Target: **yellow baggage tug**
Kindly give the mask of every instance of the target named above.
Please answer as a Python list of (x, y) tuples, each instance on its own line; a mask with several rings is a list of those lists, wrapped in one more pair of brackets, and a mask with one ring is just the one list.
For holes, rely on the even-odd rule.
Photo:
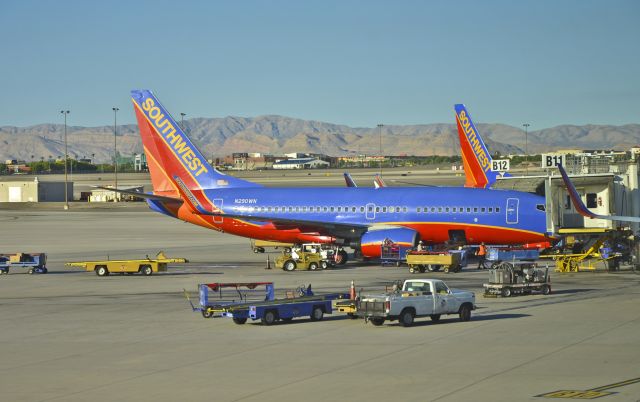
[(147, 258), (138, 260), (114, 260), (92, 261), (69, 262), (64, 265), (75, 267), (80, 267), (89, 272), (93, 271), (99, 276), (107, 276), (112, 273), (129, 274), (139, 273), (148, 276), (158, 272), (166, 272), (168, 263), (185, 263), (189, 261), (184, 258), (167, 258), (163, 252), (159, 252), (154, 259)]

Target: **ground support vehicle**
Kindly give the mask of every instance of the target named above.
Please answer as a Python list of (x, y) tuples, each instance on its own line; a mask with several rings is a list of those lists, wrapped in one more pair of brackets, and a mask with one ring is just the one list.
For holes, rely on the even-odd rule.
[(490, 297), (497, 296), (508, 297), (518, 294), (531, 294), (534, 290), (546, 295), (551, 294), (551, 282), (548, 267), (542, 268), (535, 267), (535, 264), (526, 263), (516, 264), (503, 262), (495, 268), (489, 271), (489, 283), (482, 284), (485, 288), (484, 297)]
[(162, 252), (158, 252), (155, 259), (148, 258), (137, 260), (112, 260), (90, 261), (71, 262), (64, 264), (73, 267), (80, 267), (89, 272), (93, 271), (99, 276), (107, 276), (113, 273), (126, 274), (140, 273), (147, 276), (151, 275), (158, 272), (166, 272), (168, 263), (184, 263), (189, 261), (184, 258), (168, 258)]
[(257, 282), (237, 283), (218, 283), (198, 284), (199, 304), (197, 307), (193, 305), (187, 292), (184, 290), (185, 296), (191, 305), (193, 311), (199, 311), (204, 318), (211, 318), (215, 316), (221, 316), (232, 306), (238, 306), (250, 303), (255, 303), (265, 301), (273, 301), (275, 298), (274, 282)]
[(491, 268), (494, 268), (504, 261), (510, 262), (517, 261), (530, 261), (532, 262), (539, 259), (540, 255), (539, 251), (535, 249), (514, 248), (504, 247), (488, 247), (486, 260), (491, 262)]
[(459, 272), (462, 268), (462, 254), (458, 252), (440, 251), (442, 252), (428, 251), (409, 251), (406, 256), (406, 262), (409, 267), (409, 273), (423, 273), (426, 271), (437, 271), (443, 268), (444, 272)]
[(413, 325), (415, 317), (430, 317), (433, 322), (439, 321), (442, 315), (453, 314), (458, 314), (461, 321), (468, 321), (471, 317), (471, 311), (475, 309), (475, 296), (473, 292), (451, 289), (441, 280), (433, 279), (411, 279), (405, 281), (396, 291), (379, 295), (365, 295), (357, 302), (356, 314), (376, 326), (380, 326), (387, 320), (391, 321), (397, 320), (405, 327)]
[(301, 270), (310, 270), (314, 271), (320, 269), (325, 269), (330, 265), (325, 261), (324, 261), (319, 253), (312, 252), (296, 251), (298, 258), (295, 258), (291, 252), (283, 252), (275, 261), (275, 266), (286, 271)]
[(8, 274), (11, 268), (26, 268), (29, 274), (38, 273), (47, 273), (48, 271), (46, 267), (46, 253), (0, 253), (0, 274)]
[(399, 266), (405, 263), (407, 254), (413, 247), (387, 241), (382, 243), (381, 248), (381, 258), (380, 256), (381, 265), (392, 265)]
[[(204, 318), (221, 317), (232, 318), (235, 324), (245, 324), (248, 319), (261, 321), (265, 325), (271, 325), (280, 320), (287, 322), (297, 317), (308, 317), (313, 321), (319, 321), (323, 319), (324, 314), (331, 314), (333, 310), (333, 304), (338, 300), (350, 298), (348, 293), (336, 293), (316, 295), (311, 291), (311, 285), (299, 288), (296, 292), (288, 292), (285, 299), (274, 299), (273, 283), (268, 283), (230, 284), (207, 284), (199, 286), (201, 298), (199, 307), (191, 306), (194, 311), (200, 310)], [(216, 289), (233, 288), (238, 289), (245, 286), (250, 289), (261, 285), (265, 285), (265, 296), (263, 300), (249, 300), (246, 295), (236, 300), (211, 300), (207, 298), (206, 291), (203, 296), (203, 289)]]

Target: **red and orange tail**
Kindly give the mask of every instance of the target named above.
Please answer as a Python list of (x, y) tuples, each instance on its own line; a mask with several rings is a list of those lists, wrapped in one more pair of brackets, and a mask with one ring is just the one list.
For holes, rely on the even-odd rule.
[(492, 159), (479, 133), (471, 119), (471, 117), (463, 104), (456, 104), (455, 107), (457, 125), (466, 180), (465, 187), (487, 188), (491, 186), (497, 179), (500, 173), (492, 171)]
[(202, 191), (210, 189), (238, 187), (256, 187), (260, 185), (222, 174), (210, 165), (202, 154), (191, 141), (173, 118), (150, 90), (132, 90), (131, 93), (138, 124), (155, 194), (173, 197), (179, 196), (181, 192), (178, 187), (176, 179), (180, 179), (181, 185), (192, 191)]

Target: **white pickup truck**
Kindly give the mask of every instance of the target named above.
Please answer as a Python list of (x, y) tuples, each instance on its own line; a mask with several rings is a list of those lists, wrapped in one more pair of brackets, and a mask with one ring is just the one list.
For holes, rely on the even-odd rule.
[(415, 318), (429, 316), (433, 321), (438, 322), (442, 314), (458, 314), (461, 321), (469, 321), (471, 317), (471, 311), (475, 309), (475, 296), (473, 292), (451, 289), (441, 280), (433, 279), (412, 279), (404, 281), (401, 289), (389, 293), (363, 296), (357, 304), (356, 315), (363, 317), (374, 325), (379, 326), (387, 320), (393, 321), (397, 319), (405, 327), (413, 325)]

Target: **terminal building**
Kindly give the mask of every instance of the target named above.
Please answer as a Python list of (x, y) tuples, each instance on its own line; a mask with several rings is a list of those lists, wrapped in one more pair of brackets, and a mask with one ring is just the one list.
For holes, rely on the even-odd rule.
[[(17, 181), (0, 181), (0, 202), (65, 202), (65, 182), (41, 182), (37, 177), (33, 180)], [(72, 201), (73, 197), (73, 182), (67, 182), (67, 193), (68, 201)]]

